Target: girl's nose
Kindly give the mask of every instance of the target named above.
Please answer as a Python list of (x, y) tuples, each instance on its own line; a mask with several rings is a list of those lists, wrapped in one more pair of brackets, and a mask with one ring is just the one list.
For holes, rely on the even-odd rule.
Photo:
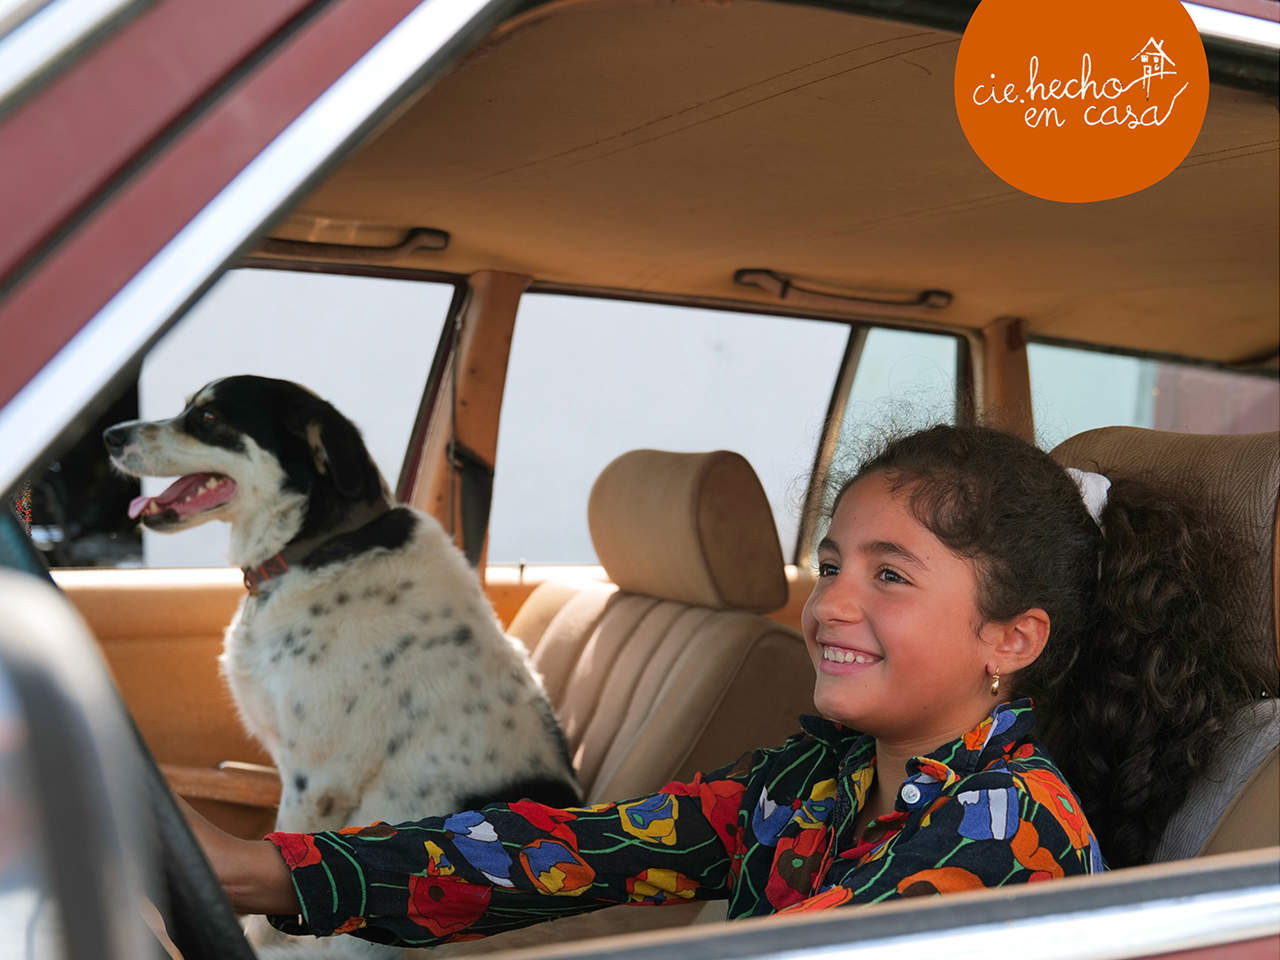
[(813, 614), (820, 623), (860, 622), (864, 616), (860, 594), (849, 577), (837, 575), (820, 582), (815, 588), (812, 605)]

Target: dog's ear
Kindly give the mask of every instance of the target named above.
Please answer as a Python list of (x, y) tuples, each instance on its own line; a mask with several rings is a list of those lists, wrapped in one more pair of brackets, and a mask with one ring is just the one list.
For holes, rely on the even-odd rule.
[(291, 429), (306, 439), (317, 472), (329, 477), (340, 494), (349, 500), (370, 500), (381, 493), (381, 481), (357, 428), (349, 421), (331, 408), (326, 406), (312, 409), (309, 416), (293, 421)]

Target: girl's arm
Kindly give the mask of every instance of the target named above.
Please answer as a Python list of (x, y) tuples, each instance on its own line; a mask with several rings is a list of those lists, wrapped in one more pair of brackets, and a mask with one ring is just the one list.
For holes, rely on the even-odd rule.
[(267, 913), (274, 925), (288, 933), (326, 935), (345, 932), (377, 941), (425, 946), (518, 928), (544, 920), (621, 903), (661, 904), (727, 896), (732, 880), (740, 836), (737, 826), (745, 785), (761, 755), (758, 751), (717, 772), (685, 783), (671, 783), (654, 795), (629, 801), (562, 810), (527, 801), (491, 805), (479, 810), (396, 825), (382, 823), (314, 834), (273, 833), (264, 841), (243, 841), (220, 831), (183, 802), (183, 811), (238, 913)]
[(252, 841), (242, 840), (219, 829), (198, 813), (184, 800), (176, 798), (179, 805), (233, 907), (238, 914), (297, 914), (299, 905), (289, 870), (275, 845), (267, 841)]
[(560, 810), (525, 800), (398, 825), (380, 824), (315, 834), (270, 834), (290, 872), (299, 902), (291, 917), (272, 915), (272, 923), (289, 934), (350, 933), (380, 942), (426, 946), (519, 928), (550, 919), (623, 903), (658, 904), (725, 897), (729, 889), (742, 783), (732, 779), (704, 780), (699, 777), (687, 784), (672, 783), (655, 795), (623, 802)]

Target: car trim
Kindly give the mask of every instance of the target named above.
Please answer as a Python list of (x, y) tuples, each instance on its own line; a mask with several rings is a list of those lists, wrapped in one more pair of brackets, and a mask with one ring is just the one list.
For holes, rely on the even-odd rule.
[[(421, 0), (319, 0), (325, 7), (247, 75), (215, 94), (199, 116), (185, 120), (183, 130), (169, 126), (168, 143), (132, 174), (128, 182), (104, 184), (110, 193), (90, 198), (78, 222), (62, 231), (55, 246), (46, 249), (12, 289), (0, 288), (0, 326), (19, 332), (0, 353), (0, 406), (9, 401), (134, 275), (323, 92), (415, 7)], [(174, 11), (189, 10), (192, 0), (166, 0), (153, 15), (142, 17), (53, 86), (50, 95), (97, 75), (98, 62), (140, 43), (142, 56), (183, 24), (170, 19)], [(44, 94), (0, 127), (0, 166), (11, 156), (23, 157), (12, 136), (29, 110), (37, 114), (60, 98)], [(243, 24), (226, 17), (203, 25), (209, 38)], [(219, 5), (223, 13), (254, 8), (242, 0)], [(12, 189), (0, 201), (21, 210), (33, 196), (15, 202)], [(138, 95), (137, 108), (158, 106), (144, 92)], [(53, 109), (47, 122), (55, 123), (62, 110)], [(0, 231), (0, 248), (13, 238)], [(20, 219), (18, 229), (29, 226), (30, 217)], [(65, 158), (65, 144), (52, 156)], [(124, 73), (134, 73), (126, 58)]]
[(36, 10), (0, 38), (0, 116), (7, 112), (66, 65), (124, 21), (152, 4), (153, 0), (56, 0)]
[(454, 280), (454, 291), (437, 344), (402, 461), (395, 489), (396, 500), (409, 503), (426, 445), (428, 430), (439, 395), (441, 386), (454, 358), (463, 308), (470, 293), (470, 285)]
[(1253, 941), (1280, 933), (1280, 866), (1275, 849), (1129, 869), (1098, 876), (1075, 877), (1043, 884), (951, 894), (927, 903), (915, 898), (870, 907), (822, 911), (784, 923), (775, 918), (740, 921), (714, 928), (699, 924), (679, 931), (633, 937), (608, 952), (598, 942), (556, 955), (562, 960), (583, 960), (587, 957), (634, 960), (661, 952), (710, 960), (898, 960), (905, 956), (944, 956), (958, 960), (990, 960), (994, 944), (1015, 944), (1023, 960), (1121, 960), (1195, 948)]
[(1190, 3), (1182, 4), (1203, 37), (1268, 48), (1273, 51), (1280, 50), (1280, 23), (1249, 16), (1219, 8)]
[(9, 452), (0, 475), (0, 490), (13, 486), (70, 422), (96, 398), (161, 333), (169, 321), (190, 306), (226, 264), (245, 249), (254, 234), (317, 180), (341, 151), (367, 134), (388, 111), (419, 87), (429, 73), (463, 50), (468, 42), (490, 28), (515, 5), (511, 0), (428, 0), (414, 8), (262, 150), (135, 274), (0, 411), (0, 445)]
[(841, 429), (861, 358), (872, 327), (865, 324), (851, 325), (824, 418), (822, 431), (815, 449), (810, 476), (789, 562), (806, 569), (810, 569), (812, 548), (816, 541), (816, 532), (827, 491), (826, 481), (840, 441)]
[[(28, 162), (32, 167), (17, 187), (0, 185), (0, 203), (13, 220), (13, 227), (0, 237), (0, 297), (17, 287), (89, 219), (125, 189), (158, 157), (199, 122), (226, 91), (250, 74), (326, 7), (327, 0), (282, 0), (266, 5), (254, 0), (224, 0), (215, 7), (198, 0), (169, 0), (144, 11), (99, 45), (62, 79), (29, 98), (0, 131), (0, 161)], [(65, 131), (48, 117), (80, 129), (76, 152), (65, 154)], [(171, 75), (173, 58), (181, 58), (184, 68), (180, 78)]]

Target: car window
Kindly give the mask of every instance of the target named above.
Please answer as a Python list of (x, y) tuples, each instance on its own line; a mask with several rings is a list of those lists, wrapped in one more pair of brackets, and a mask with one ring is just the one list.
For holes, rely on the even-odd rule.
[(857, 455), (862, 441), (886, 430), (906, 432), (936, 423), (955, 423), (957, 407), (957, 370), (961, 341), (953, 335), (872, 327), (867, 330), (865, 343), (856, 359), (852, 384), (841, 420), (839, 447), (843, 453)]
[(1032, 403), (1038, 443), (1047, 449), (1080, 432), (1102, 426), (1125, 425), (1180, 432), (1219, 434), (1253, 433), (1280, 429), (1280, 378), (1274, 370), (1261, 373), (1226, 370), (1202, 365), (1033, 342), (1028, 348)]
[[(845, 376), (848, 393), (839, 412), (838, 431), (830, 437), (817, 462), (817, 481), (812, 486), (809, 503), (812, 509), (803, 533), (803, 543), (796, 541), (796, 561), (812, 565), (817, 542), (823, 534), (830, 493), (842, 477), (855, 472), (859, 463), (875, 452), (888, 436), (902, 434), (937, 423), (955, 423), (958, 417), (958, 370), (963, 357), (962, 340), (954, 335), (876, 327), (863, 327), (853, 335)], [(840, 393), (837, 389), (836, 404), (840, 404)]]
[(794, 546), (800, 505), (851, 327), (841, 323), (546, 294), (529, 294), (522, 298), (516, 321), (500, 420), (488, 553), (489, 563), (596, 563), (587, 523), (587, 502), (592, 483), (605, 465), (622, 453), (639, 447), (683, 451), (734, 450), (747, 458), (760, 478), (776, 520), (784, 555)]
[[(100, 433), (103, 425), (123, 418), (162, 419), (175, 415), (200, 385), (226, 375), (253, 374), (295, 380), (331, 402), (358, 425), (376, 463), (392, 486), (396, 481), (432, 360), (455, 287), (450, 284), (262, 269), (230, 270), (145, 357), (136, 385), (136, 407), (128, 395), (41, 479), (33, 485), (33, 536), (53, 566), (140, 565), (151, 567), (225, 566), (229, 526), (215, 521), (175, 534), (140, 533), (126, 517), (128, 501), (139, 492), (136, 483), (113, 489), (112, 502), (85, 516), (87, 497), (80, 497), (71, 478), (108, 473)], [(151, 496), (163, 490), (168, 480), (144, 478), (140, 492)]]

